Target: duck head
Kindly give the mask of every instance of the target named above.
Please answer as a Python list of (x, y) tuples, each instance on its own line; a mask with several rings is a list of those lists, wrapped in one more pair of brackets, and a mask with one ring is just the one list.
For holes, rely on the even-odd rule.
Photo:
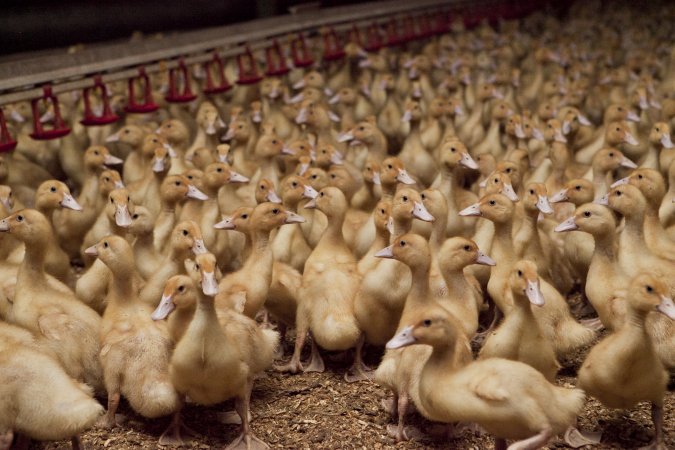
[(46, 245), (45, 240), (52, 238), (51, 226), (48, 220), (43, 214), (36, 210), (30, 209), (22, 209), (1, 220), (0, 221), (0, 232), (8, 232), (15, 236), (24, 243), (38, 243)]
[(646, 315), (650, 312), (655, 311), (663, 314), (671, 320), (675, 320), (675, 305), (666, 284), (660, 279), (653, 275), (648, 273), (640, 273), (631, 282), (628, 292), (627, 301), (636, 312)]
[(88, 170), (96, 171), (108, 168), (105, 166), (120, 165), (125, 161), (112, 155), (111, 155), (108, 149), (103, 146), (91, 146), (84, 152), (84, 163)]
[(611, 210), (604, 206), (593, 203), (586, 203), (577, 208), (573, 216), (560, 223), (555, 229), (556, 232), (563, 232), (577, 230), (587, 232), (595, 237), (600, 237), (609, 233), (615, 233), (616, 225), (616, 220)]
[(608, 206), (618, 213), (626, 217), (630, 217), (636, 214), (643, 214), (647, 204), (646, 199), (638, 188), (630, 184), (624, 184), (613, 188), (603, 197), (595, 201), (599, 204)]
[(113, 189), (121, 189), (125, 187), (122, 181), (121, 176), (118, 171), (110, 169), (101, 172), (99, 176), (99, 191), (102, 195), (107, 197)]
[(548, 199), (546, 187), (543, 183), (530, 183), (526, 186), (524, 195), (522, 200), (525, 210), (531, 212), (538, 211), (544, 214), (553, 214), (553, 209), (550, 204)]
[(392, 200), (391, 215), (393, 219), (408, 221), (414, 218), (427, 222), (431, 222), (435, 220), (434, 216), (426, 209), (420, 193), (411, 188), (402, 188), (397, 191)]
[(153, 312), (151, 316), (152, 320), (157, 321), (166, 319), (176, 308), (188, 308), (192, 306), (196, 303), (196, 289), (194, 283), (191, 278), (185, 275), (175, 275), (168, 280), (163, 291), (162, 296), (157, 307)]
[(131, 217), (134, 207), (133, 203), (131, 201), (129, 191), (125, 188), (112, 190), (108, 195), (108, 202), (106, 206), (106, 213), (110, 221), (115, 223), (119, 227), (125, 228), (131, 225), (132, 220)]
[(480, 201), (470, 206), (459, 212), (459, 215), (464, 216), (477, 216), (486, 218), (496, 223), (506, 223), (512, 220), (514, 209), (514, 204), (509, 198), (502, 194), (498, 193), (485, 195)]
[(460, 270), (469, 265), (475, 264), (491, 266), (497, 265), (495, 261), (484, 253), (480, 251), (476, 243), (470, 239), (456, 236), (446, 240), (441, 247), (439, 254), (439, 265), (443, 271), (455, 271)]
[(540, 307), (544, 305), (545, 301), (543, 294), (540, 288), (540, 282), (536, 264), (531, 261), (525, 260), (521, 260), (516, 263), (509, 277), (509, 283), (515, 298), (527, 298), (531, 304)]
[(256, 203), (269, 202), (280, 204), (282, 201), (278, 194), (275, 192), (274, 184), (271, 180), (263, 178), (258, 182), (255, 194)]
[(82, 207), (71, 194), (69, 188), (62, 182), (55, 180), (47, 180), (40, 185), (36, 191), (35, 200), (36, 208), (43, 211), (48, 210), (52, 210), (60, 206), (67, 209), (71, 209), (77, 211), (82, 211)]
[(408, 233), (396, 238), (393, 244), (375, 253), (375, 257), (395, 259), (407, 265), (412, 268), (429, 268), (431, 255), (429, 245), (426, 239), (418, 234)]
[(197, 255), (202, 254), (207, 252), (200, 227), (195, 221), (187, 220), (177, 224), (172, 231), (170, 238), (171, 249), (178, 255), (186, 255), (190, 254)]
[(382, 161), (380, 175), (380, 180), (382, 185), (391, 186), (395, 185), (399, 183), (406, 185), (412, 185), (416, 183), (414, 179), (412, 179), (406, 170), (402, 161), (396, 157), (389, 157)]
[(115, 273), (122, 270), (126, 272), (130, 269), (134, 267), (133, 251), (130, 244), (123, 237), (111, 235), (103, 238), (96, 244), (86, 249), (84, 253), (99, 259)]
[(585, 179), (579, 178), (575, 179), (569, 180), (561, 190), (549, 198), (550, 203), (570, 202), (577, 206), (586, 203), (592, 202), (594, 197), (594, 188), (593, 183)]
[(449, 171), (453, 171), (457, 167), (462, 166), (469, 169), (477, 170), (479, 167), (470, 155), (465, 145), (459, 140), (456, 138), (452, 137), (442, 142), (440, 150), (440, 157), (442, 166)]

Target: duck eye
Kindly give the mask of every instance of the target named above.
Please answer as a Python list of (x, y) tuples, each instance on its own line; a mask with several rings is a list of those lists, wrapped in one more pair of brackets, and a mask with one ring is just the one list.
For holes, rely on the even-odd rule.
[(180, 186), (181, 184), (181, 182), (180, 181), (176, 181), (175, 184), (176, 186)]
[(466, 245), (462, 248), (466, 251), (470, 251), (470, 246), (468, 245)]
[(248, 218), (248, 214), (242, 214), (241, 217), (242, 219), (246, 219)]
[(534, 193), (534, 190), (530, 189), (529, 191), (530, 195), (534, 195), (535, 191)]
[(589, 217), (591, 216), (591, 212), (590, 211), (586, 211), (583, 213), (584, 217)]
[(127, 200), (128, 203), (130, 201), (130, 197), (128, 195)]
[(52, 186), (50, 189), (50, 192), (55, 192), (57, 191), (56, 187)]
[(108, 242), (106, 240), (103, 245), (105, 247), (103, 248), (108, 248), (109, 246)]
[(114, 200), (111, 196), (110, 201), (112, 203), (114, 203)]
[(655, 128), (655, 130), (657, 133), (661, 131), (660, 130), (657, 126), (657, 128)]
[(400, 242), (400, 246), (402, 247), (406, 246), (406, 241), (402, 240)]
[(133, 214), (132, 218), (135, 220), (136, 219), (138, 219), (139, 215), (137, 214)]
[(523, 274), (521, 270), (518, 270), (517, 272), (517, 276), (520, 277), (522, 277)]
[(451, 152), (454, 152), (452, 153), (456, 152), (456, 148), (452, 147), (451, 148)]
[(223, 169), (219, 167), (218, 169), (217, 167), (217, 172), (220, 173), (224, 172), (223, 171)]
[(649, 293), (652, 293), (654, 290), (652, 286), (647, 285), (646, 287), (646, 291)]
[(125, 134), (129, 134), (130, 132), (130, 130), (126, 129), (124, 132)]
[(365, 127), (361, 126), (359, 127), (359, 131), (364, 131), (365, 129)]
[(324, 197), (324, 192), (322, 192), (318, 195), (321, 197)]
[(494, 183), (498, 183), (499, 180), (496, 178), (494, 179)]
[(492, 206), (496, 205), (496, 201), (495, 200), (491, 200), (490, 199), (489, 204)]
[(425, 194), (421, 194), (421, 197), (423, 200), (426, 199), (426, 195)]
[(279, 213), (279, 209), (276, 208), (272, 210), (272, 213), (276, 215), (277, 214)]
[(618, 132), (619, 130), (620, 132), (620, 128), (617, 127), (615, 130)]
[(93, 153), (98, 156), (99, 154), (99, 152), (98, 151), (94, 151)]
[(182, 229), (182, 232), (183, 236), (187, 236), (189, 234), (188, 231), (184, 229), (183, 231)]
[(181, 285), (180, 287), (179, 285), (178, 291), (182, 293), (183, 291), (184, 293), (185, 287), (186, 286)]
[(432, 322), (430, 319), (427, 319), (423, 321), (423, 325), (426, 327), (427, 327), (431, 326)]
[(385, 210), (383, 209), (380, 210), (381, 214), (385, 214)]
[(580, 185), (576, 185), (578, 186), (575, 186), (575, 190), (581, 190), (581, 186)]
[(24, 219), (25, 218), (21, 215), (18, 215), (16, 218), (18, 222), (22, 222)]
[(393, 167), (390, 163), (387, 167), (389, 168), (387, 169), (393, 169)]
[[(614, 153), (612, 152), (610, 152), (609, 155), (609, 157), (614, 157)], [(618, 129), (617, 130), (618, 132)]]
[(622, 194), (622, 192), (621, 191), (617, 191), (616, 194), (616, 196), (621, 196)]
[(293, 187), (297, 187), (297, 182), (293, 182), (292, 185)]
[(641, 175), (638, 175), (638, 179), (643, 179), (643, 175), (639, 174)]
[(507, 170), (506, 168), (506, 173), (511, 173), (512, 169), (508, 168)]

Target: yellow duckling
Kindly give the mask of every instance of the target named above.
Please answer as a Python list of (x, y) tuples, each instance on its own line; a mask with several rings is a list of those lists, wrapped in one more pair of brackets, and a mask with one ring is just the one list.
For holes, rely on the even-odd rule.
[(171, 341), (165, 324), (154, 323), (151, 319), (152, 308), (139, 300), (132, 247), (126, 240), (117, 236), (107, 236), (95, 245), (87, 249), (86, 253), (100, 259), (110, 270), (112, 274), (111, 286), (106, 299), (107, 304), (101, 323), (101, 347), (100, 358), (104, 373), (105, 386), (108, 394), (108, 407), (107, 414), (100, 424), (107, 428), (118, 426), (116, 413), (122, 394), (128, 400), (132, 408), (144, 417), (153, 418), (164, 416), (173, 413), (179, 406), (179, 398), (169, 378), (169, 360), (171, 348)]
[(526, 364), (499, 358), (489, 358), (473, 362), (461, 354), (466, 343), (464, 335), (458, 329), (455, 320), (439, 307), (418, 312), (412, 321), (413, 325), (407, 325), (386, 345), (389, 350), (417, 344), (431, 345), (431, 354), (421, 369), (418, 393), (421, 413), (431, 420), (448, 423), (461, 422), (475, 422), (496, 437), (496, 448), (506, 449), (505, 439), (519, 439), (509, 447), (514, 449), (535, 449), (545, 445), (555, 436), (573, 424), (577, 415), (582, 409), (585, 397), (582, 390), (558, 387), (548, 382), (542, 374)]
[(509, 280), (509, 286), (514, 307), (505, 316), (504, 320), (497, 329), (488, 336), (480, 352), (480, 358), (484, 359), (494, 357), (503, 358), (528, 364), (543, 374), (548, 381), (554, 382), (556, 374), (560, 367), (557, 361), (554, 349), (551, 343), (544, 334), (534, 316), (531, 305), (539, 307), (544, 305), (545, 299), (540, 287), (539, 277), (536, 264), (527, 260), (521, 260), (513, 267)]
[(668, 374), (658, 356), (646, 327), (647, 317), (656, 313), (664, 314), (670, 321), (675, 320), (675, 306), (666, 285), (657, 278), (647, 273), (640, 273), (631, 281), (626, 300), (626, 315), (627, 319), (619, 329), (592, 348), (578, 372), (579, 387), (609, 407), (625, 409), (634, 407), (638, 402), (649, 401), (652, 405), (652, 417), (655, 429), (654, 439), (649, 448), (658, 449), (665, 448), (662, 426), (663, 416), (662, 407), (668, 378)]

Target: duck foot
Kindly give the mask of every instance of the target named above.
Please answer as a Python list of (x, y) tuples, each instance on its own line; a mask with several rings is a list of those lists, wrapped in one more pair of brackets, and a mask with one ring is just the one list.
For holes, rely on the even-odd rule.
[(400, 426), (391, 424), (387, 426), (387, 431), (388, 435), (394, 438), (397, 442), (413, 440), (418, 440), (425, 436), (419, 429), (413, 426)]
[(427, 431), (428, 435), (436, 441), (443, 442), (460, 437), (462, 433), (462, 427), (458, 424), (442, 424), (436, 423), (431, 426)]
[(564, 440), (566, 444), (574, 448), (578, 448), (587, 445), (594, 445), (600, 443), (602, 434), (602, 432), (590, 432), (582, 431), (575, 427), (569, 427), (566, 431), (564, 435)]
[(599, 331), (603, 329), (604, 329), (604, 325), (602, 323), (598, 317), (591, 319), (586, 319), (580, 320), (580, 323), (587, 328), (588, 328), (595, 331)]
[(536, 435), (526, 439), (515, 442), (508, 447), (507, 450), (533, 450), (538, 449), (545, 445), (549, 442), (552, 437), (552, 431), (549, 427)]
[(231, 443), (227, 446), (225, 450), (266, 450), (270, 448), (266, 443), (258, 438), (254, 435), (250, 433), (248, 434), (243, 433)]
[(13, 441), (14, 435), (12, 430), (10, 430), (2, 434), (0, 434), (0, 450), (9, 450), (10, 447)]
[(321, 373), (325, 371), (325, 367), (324, 362), (315, 343), (312, 340), (311, 354), (309, 362), (304, 369), (304, 373), (311, 372), (317, 372)]
[[(230, 411), (222, 412), (217, 414), (217, 418), (221, 423), (229, 425), (241, 425), (242, 423), (241, 418), (235, 409)], [(253, 419), (249, 411), (248, 417), (249, 421)]]
[(85, 447), (81, 440), (79, 435), (76, 435), (71, 438), (71, 446), (72, 450), (85, 450)]
[(126, 415), (122, 414), (116, 414), (112, 417), (107, 414), (100, 418), (97, 422), (95, 426), (98, 428), (111, 429), (122, 425), (127, 419)]
[[(160, 446), (182, 446), (187, 443), (183, 436), (196, 437), (198, 434), (184, 424), (180, 416), (180, 412), (174, 413), (174, 415), (168, 428), (161, 435), (158, 442)], [(189, 438), (188, 442), (192, 440)]]
[(303, 371), (303, 367), (299, 360), (298, 361), (291, 359), (287, 364), (281, 365), (273, 365), (273, 369), (278, 372), (296, 374)]
[(344, 378), (346, 382), (351, 383), (361, 381), (371, 381), (373, 377), (374, 371), (370, 370), (365, 366), (363, 367), (352, 367), (345, 373)]
[(638, 450), (668, 450), (668, 447), (662, 442), (653, 442), (647, 446), (639, 447)]

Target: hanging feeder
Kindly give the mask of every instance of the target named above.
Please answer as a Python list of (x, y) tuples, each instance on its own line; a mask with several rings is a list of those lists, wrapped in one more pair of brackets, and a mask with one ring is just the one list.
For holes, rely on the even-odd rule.
[(287, 66), (285, 58), (280, 44), (277, 39), (274, 39), (272, 45), (266, 48), (266, 75), (272, 77), (279, 77), (284, 75), (290, 71), (290, 70)]
[(431, 24), (432, 32), (437, 35), (447, 33), (449, 30), (450, 18), (448, 12), (439, 11), (438, 13), (432, 16), (431, 20), (432, 26)]
[(14, 140), (9, 131), (4, 113), (1, 107), (0, 109), (0, 153), (7, 153), (12, 151), (17, 145), (16, 139)]
[[(83, 125), (88, 126), (102, 126), (116, 122), (120, 118), (115, 114), (114, 114), (110, 105), (110, 99), (105, 84), (103, 83), (101, 75), (96, 75), (94, 78), (94, 85), (90, 87), (85, 88), (83, 92), (84, 112), (84, 118), (79, 122)], [(102, 106), (99, 116), (94, 112), (91, 103), (90, 95), (94, 91), (98, 91), (98, 92)]]
[(360, 29), (354, 24), (348, 33), (348, 41), (360, 47), (362, 47), (362, 37)]
[(386, 25), (386, 33), (387, 37), (386, 44), (387, 47), (392, 47), (399, 46), (405, 42), (399, 34), (398, 29), (398, 25), (396, 19), (392, 18)]
[(418, 16), (419, 39), (427, 39), (433, 36), (434, 33), (432, 29), (431, 18), (428, 14)]
[[(154, 103), (151, 84), (143, 66), (138, 69), (138, 76), (130, 78), (128, 81), (128, 103), (124, 110), (127, 112), (140, 114), (155, 112), (160, 107)], [(135, 88), (136, 82), (142, 84), (143, 94), (142, 104), (136, 101)]]
[(187, 103), (196, 99), (197, 95), (192, 92), (191, 83), (191, 79), (189, 71), (182, 57), (178, 61), (178, 66), (169, 70), (169, 85), (168, 92), (165, 98), (166, 101), (172, 103)]
[(337, 34), (333, 28), (330, 28), (327, 32), (323, 34), (323, 59), (326, 61), (333, 61), (341, 59), (345, 57), (345, 52), (341, 46), (338, 38)]
[(291, 51), (292, 55), (293, 63), (296, 68), (303, 68), (308, 67), (314, 64), (314, 61), (307, 47), (305, 39), (303, 35), (299, 33), (297, 38), (291, 42)]
[(403, 20), (403, 33), (401, 39), (402, 43), (412, 42), (420, 38), (415, 29), (415, 22), (411, 16), (406, 16)]
[[(35, 140), (48, 140), (60, 138), (70, 133), (70, 129), (66, 124), (61, 115), (58, 99), (53, 93), (50, 85), (43, 86), (43, 96), (39, 98), (31, 100), (32, 113), (33, 117), (33, 132), (29, 135)], [(52, 104), (53, 112), (53, 127), (50, 129), (45, 129), (41, 121), (41, 117), (39, 109), (39, 101), (44, 101), (46, 105)]]
[[(232, 88), (232, 86), (227, 79), (224, 69), (223, 63), (217, 52), (214, 52), (211, 60), (206, 61), (203, 65), (205, 73), (205, 85), (203, 89), (204, 94), (209, 95), (213, 95), (226, 92)], [(214, 78), (218, 77), (217, 84)]]
[(236, 84), (243, 85), (255, 84), (262, 80), (262, 77), (259, 75), (257, 65), (251, 50), (249, 46), (247, 45), (244, 52), (237, 56), (237, 60), (239, 71), (239, 77)]
[(383, 46), (380, 30), (376, 22), (374, 22), (367, 28), (366, 33), (367, 37), (366, 41), (365, 50), (369, 52), (376, 52), (380, 50)]

